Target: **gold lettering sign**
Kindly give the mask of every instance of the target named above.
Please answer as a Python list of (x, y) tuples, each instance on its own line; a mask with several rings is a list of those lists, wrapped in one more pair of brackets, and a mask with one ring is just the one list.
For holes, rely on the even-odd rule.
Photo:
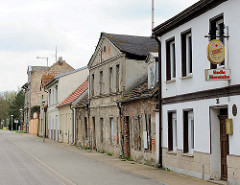
[(219, 40), (215, 39), (211, 41), (210, 41), (207, 48), (207, 53), (208, 59), (211, 63), (215, 64), (219, 64), (223, 62), (225, 58), (225, 49), (224, 44)]

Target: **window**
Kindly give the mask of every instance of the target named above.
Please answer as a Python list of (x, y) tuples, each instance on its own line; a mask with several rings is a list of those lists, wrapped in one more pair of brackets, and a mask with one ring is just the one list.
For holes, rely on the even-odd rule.
[(51, 89), (49, 89), (49, 105), (52, 105), (51, 94)]
[(133, 132), (134, 148), (135, 150), (139, 150), (140, 152), (141, 148), (141, 133), (140, 135), (141, 131), (141, 120), (140, 116), (134, 116), (133, 119), (133, 129), (132, 134)]
[(188, 32), (183, 34), (182, 35), (182, 75), (183, 77), (188, 75), (192, 73), (192, 38), (191, 31)]
[(91, 95), (94, 96), (94, 74), (92, 74), (91, 85)]
[(84, 117), (84, 121), (85, 133), (85, 140), (89, 139), (88, 138), (88, 124), (87, 117)]
[(177, 149), (177, 120), (176, 113), (174, 112), (169, 112), (168, 115), (168, 150), (171, 151), (176, 151)]
[(113, 88), (113, 69), (111, 66), (109, 69), (109, 88), (110, 94), (112, 92)]
[(194, 149), (194, 122), (193, 111), (184, 111), (184, 143), (183, 141), (184, 145), (184, 153), (193, 153)]
[(113, 118), (110, 118), (110, 142), (113, 143), (114, 143), (114, 122)]
[(119, 65), (120, 64), (116, 65), (116, 91), (119, 92), (120, 84), (120, 66)]
[[(211, 20), (210, 21), (210, 40), (217, 39), (223, 42), (224, 44), (224, 22), (223, 15), (220, 15), (216, 17)], [(225, 63), (225, 61), (224, 61), (220, 64), (216, 65), (211, 63), (211, 69), (216, 69), (218, 67), (224, 67)]]
[(119, 119), (117, 116), (117, 131), (118, 135), (117, 140), (117, 144), (120, 144), (121, 140), (121, 128)]
[(100, 118), (100, 141), (103, 142), (104, 126), (103, 125), (103, 118)]
[(58, 85), (56, 85), (55, 88), (55, 94), (56, 92), (55, 99), (56, 103), (58, 103)]
[(167, 67), (166, 70), (167, 70), (166, 73), (167, 76), (166, 77), (167, 80), (171, 80), (175, 79), (176, 75), (176, 64), (175, 47), (175, 40), (173, 39), (174, 40), (167, 41), (166, 44), (166, 54), (167, 58), (166, 63), (167, 61), (166, 66)]
[(105, 51), (106, 53), (107, 48), (105, 45), (103, 50), (105, 54)]
[(143, 128), (143, 132), (144, 148), (147, 150), (151, 150), (151, 115), (144, 114), (142, 116)]
[(100, 71), (100, 95), (104, 94), (104, 89), (103, 76), (103, 71)]
[(153, 88), (155, 85), (155, 70), (154, 65), (150, 66), (149, 65), (148, 71), (149, 75), (147, 76), (149, 76), (148, 80), (149, 88)]

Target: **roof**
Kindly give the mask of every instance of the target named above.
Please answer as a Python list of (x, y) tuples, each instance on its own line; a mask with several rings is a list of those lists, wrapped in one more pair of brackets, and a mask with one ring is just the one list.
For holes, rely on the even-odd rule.
[(185, 23), (202, 14), (212, 9), (222, 3), (229, 0), (201, 0), (199, 1), (188, 8), (184, 10), (175, 16), (163, 23), (153, 29), (153, 31), (154, 35), (159, 36), (160, 36), (169, 31), (174, 29), (179, 26)]
[(59, 78), (72, 74), (85, 69), (88, 67), (86, 66), (79, 68), (75, 70), (64, 73), (54, 77), (54, 78), (50, 80), (52, 81), (50, 81), (45, 85), (48, 86), (53, 83), (53, 82), (58, 81)]
[(123, 102), (121, 103), (137, 100), (147, 98), (153, 97), (156, 93), (157, 95), (158, 90), (158, 86), (154, 87), (156, 88), (149, 89), (148, 87), (148, 83), (147, 79), (144, 83), (138, 86), (132, 90), (126, 93), (124, 93), (123, 98), (118, 102)]
[(87, 80), (82, 84), (68, 97), (60, 104), (56, 107), (61, 107), (67, 105), (69, 105), (74, 101), (85, 92), (88, 88), (88, 80)]
[(63, 60), (60, 60), (58, 61), (51, 66), (47, 72), (45, 72), (45, 73), (42, 77), (42, 83), (44, 86), (53, 80), (54, 80), (55, 76), (57, 76), (61, 74), (66, 73), (70, 71), (74, 71), (74, 68), (67, 63)]
[(158, 44), (154, 38), (150, 37), (142, 36), (126, 35), (122, 35), (109, 33), (104, 33), (103, 31), (102, 35), (106, 36), (119, 50), (127, 54), (128, 57), (141, 57), (146, 58), (149, 52), (157, 52), (158, 48)]
[(82, 70), (87, 68), (87, 66), (86, 66), (79, 68), (75, 70), (64, 73), (59, 75), (54, 78), (57, 79), (58, 79), (64, 76), (70, 75), (71, 74)]
[(85, 106), (88, 102), (88, 94), (86, 93), (75, 105), (74, 107), (77, 108), (85, 107)]

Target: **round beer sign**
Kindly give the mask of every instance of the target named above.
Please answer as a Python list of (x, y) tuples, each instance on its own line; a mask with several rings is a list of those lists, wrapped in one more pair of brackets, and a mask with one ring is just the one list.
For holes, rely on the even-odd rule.
[(224, 44), (219, 40), (215, 39), (211, 41), (210, 41), (207, 48), (208, 58), (209, 61), (214, 64), (219, 64), (223, 62), (225, 58), (225, 51)]

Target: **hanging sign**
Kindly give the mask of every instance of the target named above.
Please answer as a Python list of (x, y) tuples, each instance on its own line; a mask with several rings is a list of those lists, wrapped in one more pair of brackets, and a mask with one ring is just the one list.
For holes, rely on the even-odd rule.
[(225, 58), (225, 48), (223, 42), (219, 41), (221, 40), (213, 39), (215, 40), (210, 41), (207, 48), (207, 56), (209, 61), (214, 64), (219, 64), (223, 62)]
[(229, 69), (206, 69), (205, 72), (205, 77), (207, 81), (215, 80), (216, 81), (221, 81), (230, 80), (231, 78), (231, 70)]

